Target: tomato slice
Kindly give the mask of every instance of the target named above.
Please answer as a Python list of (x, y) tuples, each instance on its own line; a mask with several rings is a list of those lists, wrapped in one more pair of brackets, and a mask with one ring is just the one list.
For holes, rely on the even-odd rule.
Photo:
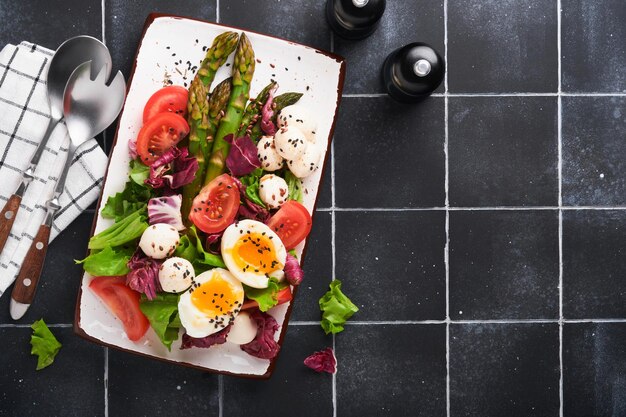
[(281, 206), (277, 213), (270, 218), (268, 225), (280, 238), (287, 249), (292, 249), (300, 243), (310, 233), (312, 225), (312, 219), (307, 209), (301, 204), (293, 200), (289, 200)]
[(141, 129), (138, 135), (136, 146), (137, 152), (142, 162), (148, 165), (152, 164), (157, 158), (185, 137), (189, 132), (189, 126), (186, 120), (180, 115), (173, 113), (160, 113), (148, 121)]
[[(292, 295), (290, 287), (286, 287), (278, 292), (276, 295), (277, 299), (277, 305), (285, 303), (292, 299)], [(241, 310), (245, 310), (253, 308), (258, 307), (258, 302), (254, 300), (247, 299), (242, 305)]]
[(125, 331), (128, 337), (131, 341), (137, 341), (143, 337), (149, 327), (149, 321), (142, 313), (139, 306), (140, 294), (125, 285), (125, 278), (119, 276), (111, 277), (104, 276), (93, 278), (89, 286), (92, 291), (101, 299), (108, 308), (122, 323)]
[(197, 227), (204, 232), (209, 234), (221, 232), (232, 223), (236, 216), (240, 205), (240, 198), (238, 186), (230, 175), (226, 174), (222, 174), (213, 180), (203, 188), (198, 195), (194, 198), (189, 216), (189, 220)]
[(160, 113), (174, 113), (186, 118), (187, 110), (188, 90), (180, 86), (169, 86), (161, 89), (154, 93), (147, 102), (144, 108), (143, 117), (143, 122), (144, 124)]

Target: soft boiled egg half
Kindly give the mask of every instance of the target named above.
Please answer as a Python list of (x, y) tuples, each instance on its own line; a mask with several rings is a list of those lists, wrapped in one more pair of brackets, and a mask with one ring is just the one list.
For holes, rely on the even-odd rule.
[(271, 276), (281, 281), (284, 277), (283, 269), (286, 261), (286, 249), (279, 237), (266, 225), (260, 222), (252, 220), (243, 220), (230, 225), (224, 232), (221, 243), (221, 253), (228, 270), (242, 283), (254, 288), (267, 288)]
[(227, 270), (220, 268), (214, 268), (195, 277), (191, 287), (181, 295), (178, 305), (181, 323), (189, 336), (196, 338), (202, 338), (218, 332), (232, 323), (240, 310), (244, 299), (244, 292), (242, 284)]

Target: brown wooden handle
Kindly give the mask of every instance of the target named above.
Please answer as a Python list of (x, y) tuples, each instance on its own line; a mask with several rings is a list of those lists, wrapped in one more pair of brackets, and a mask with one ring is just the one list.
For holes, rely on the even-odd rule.
[(19, 196), (14, 194), (7, 202), (4, 207), (0, 213), (0, 253), (1, 253), (7, 241), (12, 228), (13, 224), (18, 212), (22, 198)]
[(44, 262), (48, 246), (50, 231), (50, 227), (43, 223), (40, 228), (28, 251), (24, 260), (19, 274), (14, 285), (11, 298), (16, 301), (25, 304), (31, 304), (34, 298)]

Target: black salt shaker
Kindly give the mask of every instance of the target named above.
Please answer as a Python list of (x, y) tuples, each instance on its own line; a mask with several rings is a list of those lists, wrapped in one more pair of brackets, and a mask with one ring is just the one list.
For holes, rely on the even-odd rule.
[(347, 39), (361, 39), (370, 35), (376, 30), (378, 23), (384, 12), (386, 4), (386, 0), (327, 0), (326, 9), (327, 20), (332, 30), (340, 36)]
[(416, 102), (425, 99), (440, 85), (444, 77), (445, 69), (445, 63), (439, 54), (430, 46), (424, 43), (415, 42), (393, 51), (385, 60), (382, 71), (383, 82), (389, 95), (396, 100), (404, 102)]

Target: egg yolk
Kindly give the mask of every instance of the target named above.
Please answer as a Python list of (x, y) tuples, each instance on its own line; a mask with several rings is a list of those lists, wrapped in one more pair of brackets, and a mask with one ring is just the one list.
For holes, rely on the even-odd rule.
[(276, 270), (282, 269), (283, 265), (277, 261), (274, 245), (271, 239), (263, 233), (250, 233), (243, 236), (238, 240), (233, 249), (233, 258), (238, 267), (245, 272), (250, 272), (268, 274)]
[(238, 307), (237, 295), (233, 290), (230, 284), (219, 276), (216, 272), (211, 279), (194, 289), (191, 295), (191, 302), (197, 309), (208, 316), (213, 316), (215, 317), (227, 314)]

